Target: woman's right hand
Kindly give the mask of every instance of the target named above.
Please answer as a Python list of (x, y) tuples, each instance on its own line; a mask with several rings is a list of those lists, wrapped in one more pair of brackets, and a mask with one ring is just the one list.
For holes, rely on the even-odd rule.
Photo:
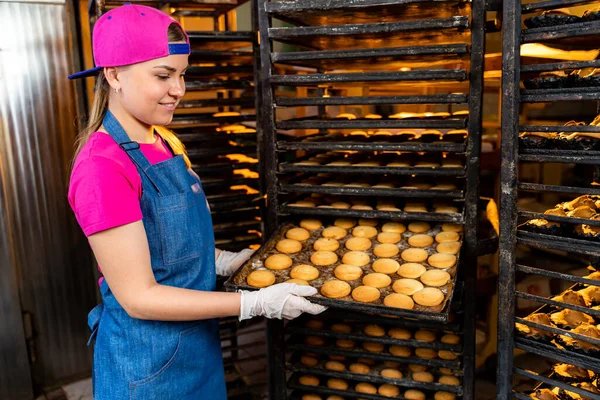
[(282, 283), (255, 291), (241, 291), (241, 300), (239, 321), (258, 316), (264, 316), (268, 318), (287, 319), (293, 319), (305, 312), (315, 315), (325, 311), (327, 307), (312, 303), (302, 297), (316, 295), (318, 290), (313, 287), (287, 283)]

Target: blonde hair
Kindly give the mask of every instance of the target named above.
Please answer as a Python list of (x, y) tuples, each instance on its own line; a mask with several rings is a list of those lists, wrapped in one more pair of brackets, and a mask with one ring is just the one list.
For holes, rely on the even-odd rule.
[[(97, 79), (92, 104), (90, 108), (88, 120), (76, 139), (75, 146), (74, 161), (91, 136), (91, 135), (101, 127), (108, 108), (108, 102), (110, 87), (104, 73), (100, 73)], [(179, 138), (170, 130), (161, 126), (154, 126), (155, 131), (159, 134), (162, 139), (169, 144), (175, 155), (182, 155), (188, 168), (191, 168), (191, 163), (185, 151), (185, 147)], [(168, 29), (168, 42), (177, 42), (186, 41), (187, 37), (179, 25), (172, 23)]]

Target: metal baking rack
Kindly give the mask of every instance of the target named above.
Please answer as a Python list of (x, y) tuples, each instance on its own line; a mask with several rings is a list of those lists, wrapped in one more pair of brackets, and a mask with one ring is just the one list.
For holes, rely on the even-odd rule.
[[(260, 130), (264, 147), (264, 171), (268, 204), (266, 231), (269, 236), (287, 220), (300, 216), (371, 218), (465, 223), (465, 234), (454, 303), (462, 308), (455, 315), (456, 321), (447, 324), (461, 332), (465, 345), (458, 363), (465, 367), (461, 390), (465, 399), (474, 399), (475, 315), (473, 299), (476, 280), (478, 191), (484, 49), (484, 3), (458, 0), (332, 0), (328, 1), (310, 0), (280, 1), (258, 0), (259, 39), (262, 63), (259, 88), (264, 106)], [(340, 150), (368, 152), (374, 159), (384, 157), (386, 151), (415, 153), (428, 152), (437, 155), (448, 153), (465, 158), (465, 167), (452, 169), (434, 168), (338, 167), (296, 165), (303, 152), (322, 153)], [(307, 196), (314, 193), (378, 198), (403, 202), (409, 198), (431, 201), (444, 200), (459, 208), (460, 212), (451, 214), (294, 207), (288, 204), (298, 193)], [(415, 174), (456, 182), (457, 189), (438, 192), (406, 189), (348, 188), (302, 185), (294, 180), (298, 174), (313, 175), (329, 172), (333, 177), (355, 178), (360, 175), (374, 181), (388, 176), (401, 180)], [(283, 323), (269, 320), (267, 337), (270, 348), (270, 399), (287, 399), (293, 386), (287, 384)], [(353, 130), (376, 131), (422, 130), (433, 129), (441, 131), (467, 129), (466, 137), (442, 139), (432, 143), (424, 141), (360, 140), (342, 135)], [(469, 115), (460, 114), (443, 117), (389, 118), (389, 114), (377, 110), (394, 108), (399, 111), (417, 105), (432, 105), (450, 112), (455, 107), (468, 108)], [(381, 119), (358, 118), (349, 120), (336, 117), (336, 109), (350, 106), (383, 114)], [(430, 322), (425, 314), (411, 316), (416, 326), (427, 326)], [(379, 398), (361, 394), (336, 393), (346, 397)], [(275, 19), (291, 24), (281, 28), (272, 24)], [(388, 323), (399, 324), (408, 319), (388, 319)], [(331, 307), (328, 313), (337, 315), (343, 311)], [(342, 133), (337, 137), (331, 137), (331, 133)]]
[[(500, 246), (498, 353), (497, 398), (503, 400), (514, 398), (530, 398), (526, 394), (512, 391), (513, 374), (565, 389), (565, 383), (523, 369), (514, 364), (514, 348), (549, 359), (581, 366), (589, 370), (600, 371), (600, 362), (598, 358), (567, 349), (558, 349), (553, 343), (542, 343), (517, 333), (514, 326), (516, 322), (558, 334), (568, 332), (562, 329), (535, 324), (518, 317), (515, 310), (518, 297), (541, 304), (540, 313), (555, 307), (575, 309), (597, 315), (596, 311), (566, 304), (516, 290), (516, 276), (541, 276), (578, 284), (599, 285), (600, 281), (592, 281), (570, 273), (546, 270), (537, 265), (537, 260), (526, 261), (517, 256), (516, 245), (544, 252), (560, 251), (573, 260), (584, 260), (593, 264), (600, 255), (599, 242), (564, 232), (534, 232), (524, 229), (523, 222), (536, 218), (558, 223), (563, 227), (572, 227), (576, 224), (599, 225), (597, 221), (548, 215), (521, 209), (516, 202), (525, 195), (533, 193), (549, 193), (569, 199), (586, 194), (598, 194), (598, 189), (589, 185), (553, 185), (519, 180), (519, 166), (546, 163), (573, 164), (595, 168), (600, 164), (599, 151), (564, 148), (535, 148), (520, 141), (519, 134), (525, 132), (600, 132), (600, 126), (523, 125), (519, 124), (521, 104), (580, 100), (600, 101), (599, 87), (552, 87), (545, 89), (521, 89), (520, 82), (542, 72), (572, 70), (600, 66), (600, 60), (561, 62), (521, 66), (520, 57), (520, 45), (526, 43), (539, 43), (568, 50), (598, 49), (597, 42), (600, 38), (600, 20), (539, 28), (521, 29), (521, 16), (537, 14), (543, 11), (573, 6), (589, 5), (590, 10), (597, 6), (597, 1), (549, 0), (523, 4), (518, 0), (505, 0), (503, 7), (503, 67), (502, 134), (501, 208)], [(596, 395), (585, 394), (591, 398), (600, 398)]]
[[(541, 383), (534, 388), (539, 389), (545, 388), (550, 390), (557, 387), (566, 391), (572, 392), (589, 399), (596, 400), (600, 400), (600, 395), (571, 385), (555, 377), (553, 373), (548, 374), (548, 376), (530, 371), (518, 368), (519, 375)], [(515, 391), (513, 394), (514, 398), (526, 400), (531, 400), (531, 395)]]

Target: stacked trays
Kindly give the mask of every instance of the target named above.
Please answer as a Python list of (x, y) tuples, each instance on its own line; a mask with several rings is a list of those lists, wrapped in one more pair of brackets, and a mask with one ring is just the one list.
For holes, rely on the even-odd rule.
[[(524, 4), (516, 0), (504, 1), (504, 54), (511, 54), (511, 58), (505, 57), (503, 66), (502, 147), (502, 183), (500, 247), (499, 354), (497, 399), (521, 398), (568, 399), (581, 398), (600, 399), (600, 392), (592, 382), (600, 367), (597, 351), (600, 347), (600, 334), (597, 330), (599, 313), (596, 295), (600, 290), (598, 267), (600, 222), (597, 217), (598, 207), (597, 167), (600, 162), (600, 117), (583, 118), (555, 125), (520, 125), (520, 104), (574, 101), (600, 101), (600, 60), (540, 64), (520, 66), (519, 57), (521, 43), (539, 43), (568, 50), (596, 50), (600, 34), (600, 12), (596, 1), (543, 1)], [(566, 378), (555, 371), (536, 372), (524, 370), (512, 359), (515, 347), (541, 358), (540, 366), (549, 360), (593, 371), (587, 379)], [(561, 165), (574, 164), (578, 169), (577, 176), (563, 176), (562, 180), (570, 183), (550, 185), (528, 180), (518, 174), (519, 166), (544, 168), (549, 163)], [(538, 276), (560, 280), (563, 288), (573, 285), (566, 291), (548, 298), (516, 290), (516, 275), (523, 277)], [(526, 263), (516, 251), (516, 245), (530, 252), (547, 252), (552, 257), (566, 256), (569, 263), (580, 263), (581, 268), (572, 272), (558, 272), (532, 256)], [(517, 201), (541, 192), (561, 200), (545, 211), (517, 207)], [(539, 386), (514, 392), (512, 387), (513, 373), (540, 382)], [(536, 303), (542, 307), (528, 315), (516, 316), (515, 307), (517, 299)], [(574, 15), (556, 9), (566, 6), (589, 6), (584, 14)], [(519, 23), (521, 14), (526, 14), (524, 30)]]
[[(331, 225), (336, 218), (364, 220), (379, 227), (391, 220), (405, 225), (417, 221), (430, 223), (434, 237), (444, 223), (462, 225), (460, 262), (450, 272), (451, 280), (441, 302), (431, 310), (387, 307), (382, 300), (393, 290), (381, 288), (378, 299), (368, 303), (355, 301), (351, 294), (342, 300), (323, 297), (323, 283), (334, 278), (327, 267), (317, 269), (329, 272), (322, 281), (313, 282), (321, 291), (312, 300), (330, 305), (326, 315), (334, 319), (344, 311), (357, 316), (360, 311), (414, 318), (420, 325), (433, 321), (445, 323), (454, 316), (466, 345), (456, 361), (464, 367), (464, 376), (455, 392), (473, 400), (474, 352), (474, 301), (462, 301), (473, 298), (476, 278), (478, 189), (484, 45), (484, 2), (468, 2), (460, 0), (335, 0), (327, 1), (309, 0), (281, 1), (257, 0), (261, 61), (259, 88), (264, 106), (259, 116), (261, 142), (264, 146), (264, 172), (268, 207), (265, 217), (266, 232), (270, 239), (262, 252), (229, 282), (232, 288), (248, 284), (245, 279), (252, 268), (259, 269), (286, 233), (286, 223), (312, 218)], [(292, 335), (285, 344), (282, 322), (268, 321), (269, 362), (271, 381), (269, 396), (274, 399), (295, 398), (294, 382), (286, 379), (286, 369), (297, 364), (293, 361), (286, 365), (283, 355), (288, 347), (295, 346)], [(307, 263), (316, 235), (300, 246), (297, 262)], [(288, 271), (276, 271), (275, 283), (288, 279)], [(364, 273), (370, 272), (375, 259), (368, 254), (369, 262), (361, 267)], [(400, 317), (385, 322), (391, 325), (407, 322)], [(344, 248), (350, 236), (338, 239)], [(400, 244), (406, 246), (409, 235), (404, 235)], [(350, 289), (364, 282), (350, 282)], [(354, 393), (342, 397), (365, 397)], [(400, 277), (392, 273), (390, 277), (397, 281)]]
[[(217, 31), (188, 31), (191, 47), (190, 66), (186, 73), (186, 95), (180, 104), (169, 128), (175, 132), (185, 145), (194, 170), (200, 177), (211, 208), (216, 246), (221, 249), (235, 251), (260, 244), (262, 240), (261, 209), (255, 109), (254, 68), (257, 44), (255, 35), (250, 32), (227, 30), (227, 17), (224, 24), (215, 19), (215, 27), (222, 29)], [(178, 4), (172, 13), (174, 17), (185, 18), (203, 16), (209, 6), (195, 3)], [(238, 6), (240, 2), (227, 2), (218, 5), (211, 3), (213, 17), (218, 18), (223, 12)]]
[(347, 398), (381, 399), (385, 396), (398, 398), (401, 394), (406, 398), (432, 398), (436, 395), (450, 400), (462, 395), (462, 367), (459, 358), (462, 349), (461, 338), (450, 330), (457, 327), (449, 324), (444, 331), (428, 328), (424, 329), (408, 326), (372, 315), (367, 321), (345, 316), (343, 319), (317, 318), (303, 318), (287, 325), (286, 332), (289, 337), (287, 367), (292, 373), (288, 383), (290, 388), (294, 389), (291, 399), (307, 399), (311, 394), (320, 396), (337, 395)]

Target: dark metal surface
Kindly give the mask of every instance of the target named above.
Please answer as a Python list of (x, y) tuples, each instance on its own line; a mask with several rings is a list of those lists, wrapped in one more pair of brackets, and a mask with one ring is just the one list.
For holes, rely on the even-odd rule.
[[(524, 370), (520, 368), (515, 367), (513, 370), (514, 373), (521, 376), (541, 382), (545, 384), (550, 388), (558, 387), (562, 389), (570, 392), (579, 394), (589, 399), (596, 400), (600, 400), (600, 395), (572, 386), (564, 382), (546, 377), (531, 371)], [(527, 399), (531, 399), (531, 397), (527, 395)]]
[(541, 43), (551, 45), (567, 46), (572, 50), (576, 49), (581, 50), (593, 50), (598, 48), (597, 44), (600, 37), (600, 21), (593, 21), (589, 22), (584, 22), (548, 27), (529, 29), (523, 30), (522, 37), (522, 43)]
[(215, 80), (191, 81), (186, 81), (186, 91), (202, 91), (225, 90), (247, 89), (253, 87), (252, 82), (248, 80), (231, 80), (213, 79)]
[(469, 13), (469, 4), (460, 0), (332, 0), (328, 1), (310, 0), (302, 0), (298, 1), (280, 1), (267, 3), (266, 10), (271, 16), (299, 25), (336, 25), (350, 23), (362, 23), (389, 22), (405, 20), (440, 18)]
[(465, 169), (461, 167), (452, 168), (436, 167), (389, 167), (385, 166), (377, 167), (353, 166), (320, 166), (302, 165), (285, 162), (278, 165), (281, 172), (299, 172), (322, 173), (340, 173), (364, 175), (379, 174), (409, 176), (413, 175), (420, 176), (447, 177), (465, 177)]
[(564, 349), (559, 349), (550, 343), (550, 345), (519, 337), (514, 338), (515, 347), (522, 350), (561, 362), (575, 365), (596, 372), (600, 372), (600, 365), (599, 365), (596, 357), (589, 356)]
[[(600, 95), (598, 88), (592, 87), (587, 88), (572, 88), (550, 89), (543, 89), (521, 90), (521, 102), (526, 103), (533, 103), (557, 101), (569, 101), (592, 100), (600, 100)], [(600, 34), (597, 39), (600, 40)]]
[(437, 95), (409, 96), (341, 96), (319, 97), (276, 97), (276, 106), (285, 107), (309, 106), (320, 105), (363, 105), (371, 104), (375, 105), (384, 104), (454, 104), (466, 103), (468, 99), (467, 95), (461, 94), (441, 94)]
[(600, 221), (583, 218), (568, 217), (562, 216), (550, 215), (542, 213), (538, 213), (529, 211), (519, 211), (517, 216), (529, 219), (544, 219), (549, 221), (553, 221), (557, 222), (575, 224), (585, 224), (593, 226), (600, 226)]
[(600, 163), (600, 151), (592, 151), (584, 150), (580, 151), (570, 150), (556, 150), (534, 149), (523, 149), (521, 152), (519, 157), (520, 161), (539, 162), (571, 163), (584, 164), (592, 164), (596, 165)]
[(592, 61), (563, 62), (544, 64), (535, 64), (522, 66), (521, 71), (522, 73), (539, 72), (553, 71), (564, 70), (568, 70), (572, 69), (575, 70), (584, 68), (595, 67), (600, 67), (600, 60), (594, 60)]
[(537, 248), (561, 250), (574, 253), (600, 257), (600, 246), (598, 245), (598, 241), (578, 239), (560, 236), (554, 236), (542, 234), (523, 231), (518, 231), (517, 242), (526, 245)]
[[(524, 126), (519, 126), (519, 132), (600, 132), (600, 126), (587, 125), (583, 126), (559, 126), (561, 125), (543, 126), (528, 125)], [(547, 150), (541, 149), (528, 149), (524, 152), (544, 152)], [(579, 153), (584, 156), (589, 153), (587, 151), (583, 151)], [(590, 154), (595, 154), (592, 150)], [(572, 152), (567, 150), (569, 154)], [(566, 150), (561, 150), (562, 153)]]
[(597, 2), (597, 0), (545, 0), (543, 1), (533, 2), (526, 4), (522, 4), (522, 13), (525, 14), (532, 13), (540, 11), (549, 10), (560, 8), (577, 6), (579, 5), (592, 4)]
[(341, 49), (368, 48), (376, 45), (386, 47), (395, 47), (410, 41), (427, 44), (447, 44), (468, 41), (469, 33), (469, 16), (455, 16), (450, 18), (397, 22), (362, 24), (351, 24), (332, 26), (317, 26), (274, 28), (269, 28), (269, 39), (276, 41), (319, 50), (330, 49)]
[(464, 69), (457, 69), (453, 70), (422, 70), (394, 72), (365, 72), (338, 74), (326, 74), (322, 73), (295, 75), (271, 75), (265, 80), (274, 85), (309, 86), (323, 84), (369, 82), (389, 82), (442, 80), (461, 81), (466, 80), (468, 76)]
[(336, 187), (316, 185), (292, 184), (280, 183), (281, 192), (295, 193), (319, 193), (346, 196), (385, 197), (396, 197), (401, 198), (405, 197), (416, 198), (440, 198), (459, 199), (463, 198), (463, 192), (459, 190), (422, 190), (397, 188), (391, 189), (369, 188), (347, 187)]
[(387, 128), (391, 129), (396, 128), (438, 129), (460, 129), (466, 127), (467, 119), (432, 119), (416, 120), (394, 119), (357, 119), (353, 120), (339, 119), (329, 119), (314, 117), (311, 118), (296, 119), (276, 121), (276, 127), (280, 129), (368, 129)]
[(443, 64), (452, 61), (458, 63), (464, 62), (468, 51), (468, 46), (464, 44), (450, 44), (435, 46), (415, 46), (380, 48), (311, 51), (279, 52), (272, 53), (272, 62), (282, 64), (319, 68), (324, 70), (339, 69), (341, 64), (346, 69), (360, 68), (362, 70), (381, 70), (382, 68), (399, 69), (408, 65), (413, 61), (418, 64), (427, 61)]

